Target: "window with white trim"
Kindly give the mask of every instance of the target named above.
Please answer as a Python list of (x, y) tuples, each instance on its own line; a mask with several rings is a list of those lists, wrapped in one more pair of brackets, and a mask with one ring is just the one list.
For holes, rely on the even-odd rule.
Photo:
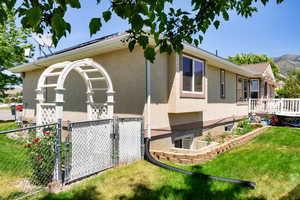
[(185, 136), (181, 137), (177, 137), (174, 141), (174, 147), (176, 148), (191, 149), (193, 141), (193, 136)]
[(253, 79), (251, 80), (250, 89), (250, 97), (254, 99), (260, 98), (259, 97), (259, 80), (257, 79)]
[(204, 61), (189, 57), (185, 56), (183, 56), (183, 59), (182, 64), (183, 62), (182, 71), (183, 76), (182, 85), (182, 90), (185, 92), (187, 92), (202, 93), (203, 91), (204, 66)]

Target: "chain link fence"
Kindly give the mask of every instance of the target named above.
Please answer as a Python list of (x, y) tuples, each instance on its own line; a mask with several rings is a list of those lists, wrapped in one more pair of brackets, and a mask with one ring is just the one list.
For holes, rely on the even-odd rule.
[(76, 180), (84, 178), (109, 168), (130, 163), (143, 158), (144, 151), (143, 118), (116, 118), (110, 119), (70, 123), (69, 129), (62, 134), (62, 125), (61, 120), (55, 123), (39, 126), (29, 126), (22, 128), (9, 130), (0, 132), (0, 199), (19, 199), (51, 187), (57, 183), (60, 185), (69, 183)]
[(57, 178), (58, 171), (57, 170), (58, 148), (59, 146), (57, 141), (60, 127), (58, 123), (41, 126), (29, 126), (22, 128), (4, 131), (0, 132), (0, 199), (13, 199), (20, 198), (33, 193), (37, 192)]
[(118, 153), (119, 151), (118, 160), (118, 164), (121, 165), (127, 164), (142, 159), (144, 154), (143, 144), (144, 144), (143, 126), (143, 122), (141, 118), (121, 118), (117, 120), (116, 124), (118, 127), (118, 136), (117, 134), (118, 139), (117, 144), (118, 142)]
[(110, 119), (90, 121), (76, 122), (70, 124), (69, 133), (68, 137), (66, 137), (65, 145), (65, 172), (64, 181), (67, 183), (89, 176), (112, 167), (127, 164), (143, 158), (144, 151), (143, 150), (144, 139), (143, 132), (143, 118), (113, 118), (115, 119)]

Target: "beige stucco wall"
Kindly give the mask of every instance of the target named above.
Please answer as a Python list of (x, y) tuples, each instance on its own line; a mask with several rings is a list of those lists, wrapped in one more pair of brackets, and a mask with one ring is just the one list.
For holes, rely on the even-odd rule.
[(248, 114), (248, 104), (237, 104), (236, 99), (236, 74), (226, 71), (225, 72), (225, 98), (220, 98), (220, 69), (214, 66), (208, 65), (207, 69), (208, 85), (208, 89), (207, 104), (204, 109), (203, 113), (204, 121), (214, 120), (246, 115)]
[[(205, 89), (205, 99), (195, 98), (188, 98), (180, 96), (181, 72), (181, 64), (180, 60), (181, 56), (177, 54), (175, 55), (173, 54), (170, 58), (172, 65), (169, 66), (171, 72), (169, 76), (174, 76), (173, 84), (169, 83), (170, 91), (171, 96), (169, 100), (169, 116), (172, 124), (189, 123), (203, 121), (220, 120), (226, 118), (238, 116), (242, 116), (247, 115), (248, 109), (248, 104), (237, 104), (236, 99), (236, 74), (226, 71), (225, 80), (225, 84), (226, 98), (220, 98), (220, 67), (213, 66), (209, 61), (205, 61), (206, 63), (206, 71), (204, 79)], [(202, 59), (200, 56), (195, 58)]]
[[(122, 116), (135, 115), (145, 115), (145, 121), (147, 121), (146, 115), (145, 96), (146, 83), (145, 80), (146, 76), (145, 63), (143, 53), (140, 48), (135, 50), (130, 54), (127, 48), (115, 52), (99, 55), (92, 58), (106, 69), (112, 80), (115, 92), (114, 98), (115, 102), (114, 108), (116, 113)], [(152, 94), (151, 101), (152, 101), (151, 112), (153, 128), (167, 127), (169, 123), (168, 110), (168, 104), (169, 94), (168, 85), (169, 77), (168, 72), (169, 60), (167, 54), (158, 54), (155, 62), (151, 66), (151, 81)], [(78, 121), (87, 119), (86, 112), (86, 91), (84, 83), (80, 76), (74, 71), (72, 71), (67, 78), (65, 84), (65, 89), (64, 120)], [(36, 103), (35, 98), (35, 91), (39, 77), (43, 71), (42, 69), (29, 72), (26, 72), (23, 82), (24, 88), (24, 100), (26, 109), (24, 113), (26, 118), (33, 118), (35, 115), (35, 109)], [(95, 98), (96, 103), (105, 101), (105, 92), (96, 91)], [(47, 95), (48, 102), (54, 101), (54, 89), (47, 89)], [(47, 83), (49, 84), (54, 81), (48, 78)]]
[[(202, 99), (196, 98), (184, 98), (180, 96), (181, 72), (181, 68), (180, 55), (174, 53), (170, 55), (164, 54), (158, 54), (155, 62), (151, 66), (151, 81), (152, 94), (151, 99), (152, 103), (151, 108), (151, 120), (153, 129), (164, 128), (170, 128), (171, 126), (196, 122), (214, 120), (247, 114), (248, 105), (236, 105), (236, 75), (226, 71), (226, 99), (221, 99), (219, 94), (220, 90), (219, 86), (220, 79), (219, 68), (207, 61), (206, 71), (204, 81), (205, 89), (204, 91), (206, 98)], [(146, 75), (144, 55), (142, 49), (136, 49), (130, 54), (127, 48), (109, 53), (103, 54), (93, 57), (96, 62), (100, 64), (106, 69), (112, 80), (115, 92), (115, 113), (130, 115), (143, 115), (147, 123), (146, 95), (145, 91), (146, 87)], [(65, 83), (66, 90), (65, 95), (64, 119), (75, 121), (86, 119), (86, 92), (84, 84), (79, 75), (75, 72), (71, 72)], [(24, 100), (26, 109), (25, 112), (26, 117), (34, 117), (35, 113), (35, 90), (37, 82), (42, 70), (36, 70), (26, 73), (24, 80)], [(105, 101), (105, 93), (95, 95), (96, 102), (101, 102)], [(47, 90), (47, 99), (54, 102), (54, 95), (53, 90)], [(48, 79), (48, 83), (53, 82)]]

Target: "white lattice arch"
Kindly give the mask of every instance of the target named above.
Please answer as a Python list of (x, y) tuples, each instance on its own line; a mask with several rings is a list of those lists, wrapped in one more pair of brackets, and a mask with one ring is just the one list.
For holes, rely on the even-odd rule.
[[(99, 64), (92, 59), (87, 58), (85, 59), (79, 60), (71, 62), (63, 62), (52, 65), (45, 70), (41, 75), (39, 79), (36, 91), (37, 93), (37, 124), (46, 124), (55, 122), (59, 119), (63, 119), (63, 114), (64, 92), (65, 91), (64, 84), (67, 77), (72, 70), (76, 71), (82, 78), (86, 86), (87, 92), (87, 105), (88, 119), (92, 120), (108, 118), (113, 118), (113, 85), (110, 77), (106, 70)], [(94, 102), (93, 95), (95, 91), (105, 91), (107, 95), (107, 99), (106, 103), (100, 103)], [(49, 103), (45, 102), (45, 88), (54, 88), (55, 92), (55, 102)], [(95, 88), (92, 83), (95, 81), (105, 81), (107, 87), (103, 88)], [(46, 81), (48, 77), (58, 77), (55, 83), (47, 84)], [(92, 72), (93, 76), (91, 78), (90, 76)]]

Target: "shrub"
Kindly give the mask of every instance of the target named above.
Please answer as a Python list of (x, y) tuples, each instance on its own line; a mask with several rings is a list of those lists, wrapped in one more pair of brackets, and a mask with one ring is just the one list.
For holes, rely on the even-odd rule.
[(28, 143), (25, 146), (28, 148), (29, 158), (32, 170), (31, 176), (30, 178), (32, 183), (38, 185), (46, 185), (52, 181), (55, 164), (55, 151), (54, 147), (55, 141), (55, 137), (56, 133), (55, 128), (44, 128), (41, 132), (37, 131), (29, 131), (29, 135), (30, 135)]
[(212, 136), (210, 132), (208, 132), (205, 138), (205, 142), (206, 140), (208, 144), (212, 144), (211, 143), (213, 140)]
[(257, 127), (252, 126), (246, 118), (245, 120), (243, 120), (239, 122), (238, 121), (237, 128), (233, 130), (234, 134), (241, 135), (245, 134), (255, 129)]

